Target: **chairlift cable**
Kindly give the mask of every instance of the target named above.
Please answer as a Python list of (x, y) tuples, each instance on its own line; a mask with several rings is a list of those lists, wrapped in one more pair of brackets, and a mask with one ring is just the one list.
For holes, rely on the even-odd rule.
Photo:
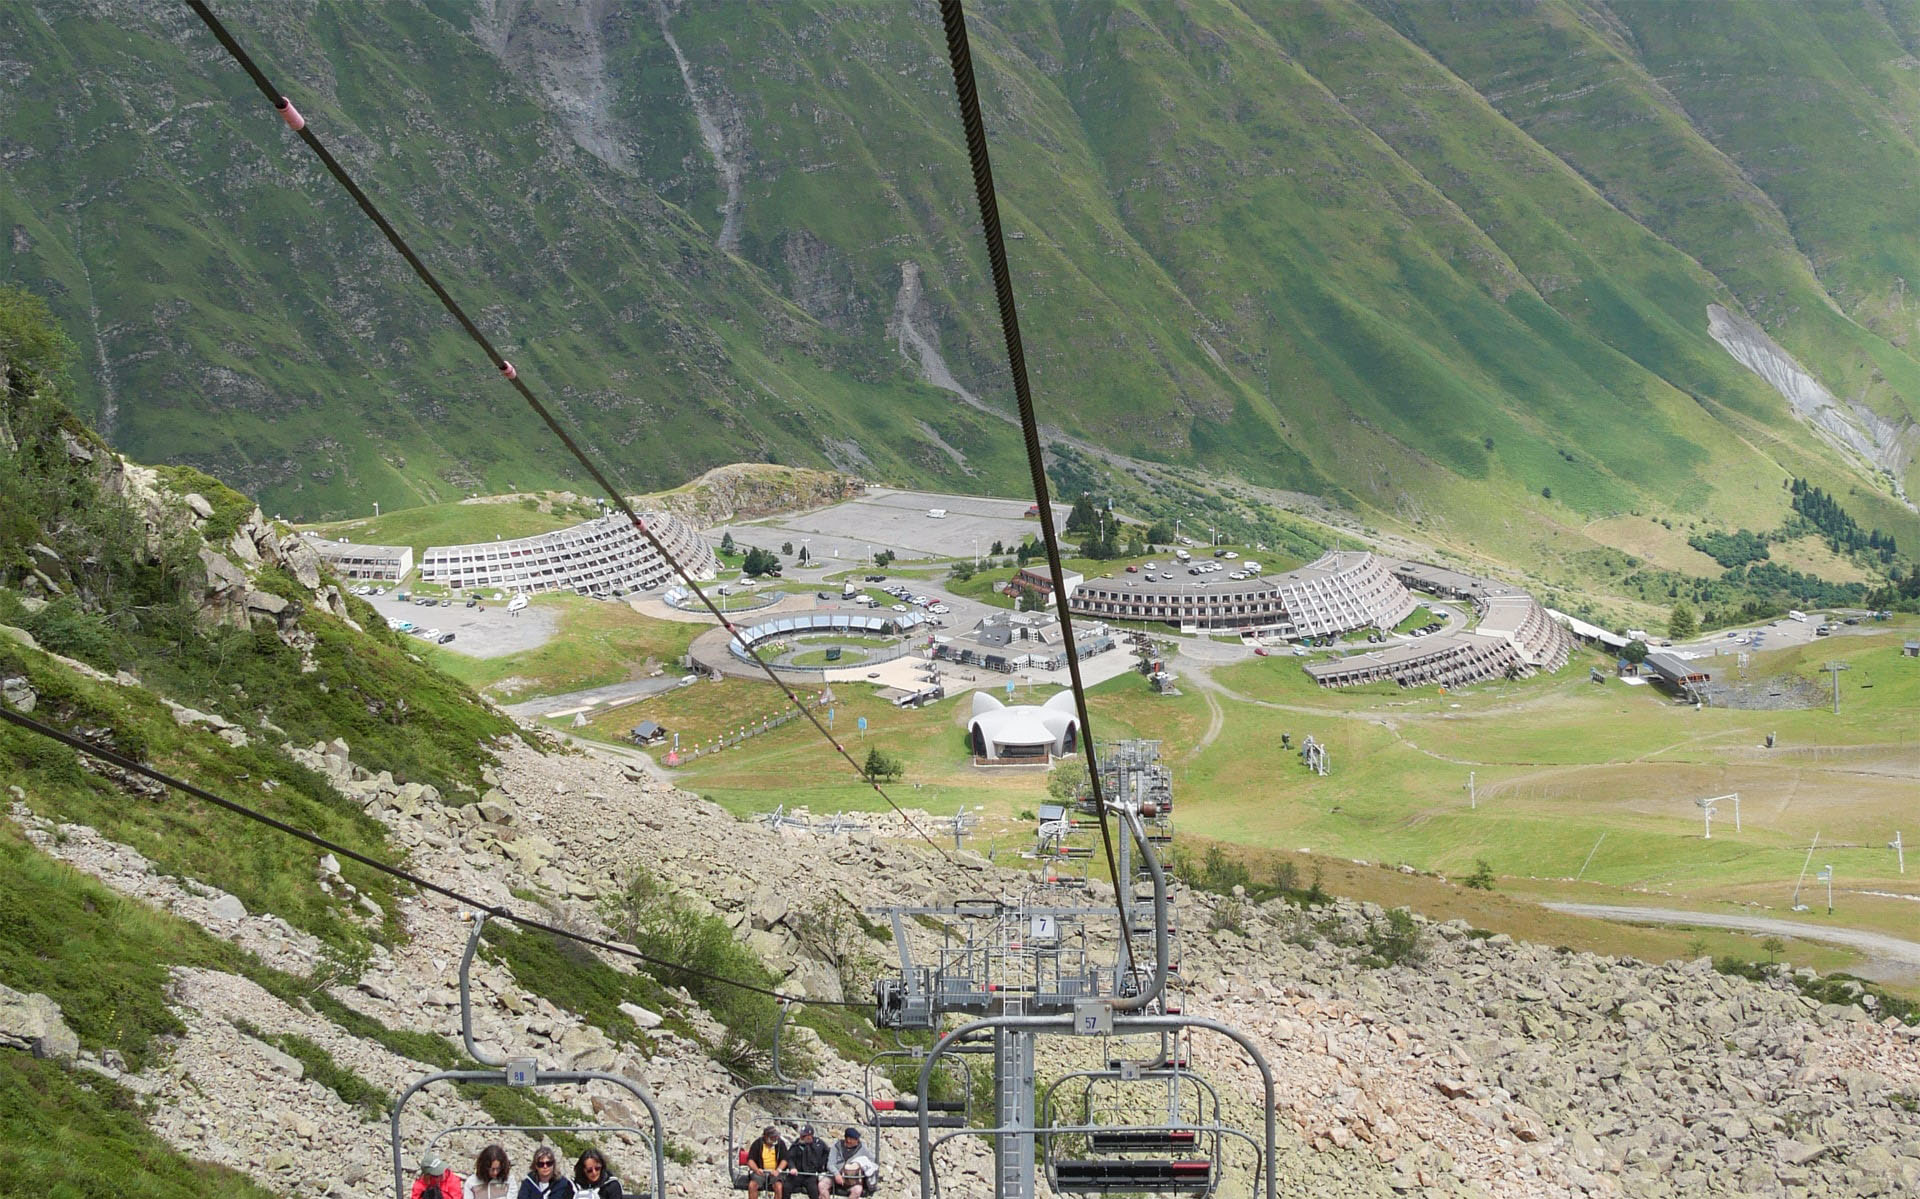
[(1, 705), (0, 720), (60, 743), (83, 754), (123, 770), (134, 773), (355, 862), (499, 919), (689, 976), (792, 1003), (866, 1009), (872, 1005), (864, 1002), (822, 1000), (787, 994), (774, 989), (662, 959), (637, 949), (579, 933), (555, 924), (516, 914), (503, 905), (492, 904), (439, 884), (420, 875), (382, 861), (173, 776), (63, 730), (54, 728)]
[(1088, 705), (1065, 589), (1063, 567), (1009, 269), (962, 4), (959, 0), (941, 0), (941, 13), (1015, 396), (1028, 465), (1049, 567), (1053, 602), (1060, 622), (1087, 769), (1107, 865), (1114, 884), (1129, 972), (1137, 974), (1126, 895), (1132, 881), (1120, 878), (1092, 737)]
[(185, 1), (273, 106), (282, 119), (314, 153), (321, 162), (493, 364), (651, 546), (734, 639), (857, 774), (951, 866), (955, 860), (853, 757), (784, 679), (760, 656), (755, 647), (740, 640), (732, 623), (633, 508), (622, 491), (617, 488), (458, 303), (319, 138), (287, 96), (279, 91), (203, 0)]

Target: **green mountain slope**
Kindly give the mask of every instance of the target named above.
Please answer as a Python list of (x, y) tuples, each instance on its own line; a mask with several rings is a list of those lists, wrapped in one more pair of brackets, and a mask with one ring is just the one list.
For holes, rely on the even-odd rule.
[[(1330, 496), (1451, 543), (1520, 559), (1600, 518), (1636, 513), (1765, 526), (1785, 512), (1784, 477), (1820, 479), (1866, 522), (1920, 539), (1920, 520), (1893, 496), (1913, 482), (1920, 386), (1904, 283), (1914, 270), (1914, 5), (1404, 4), (1389, 0), (1163, 5), (1119, 1), (1095, 5), (976, 5), (971, 26), (1036, 391), (1050, 425), (1116, 452)], [(768, 459), (977, 491), (1020, 487), (1002, 356), (937, 20), (926, 7), (520, 5), (503, 14), (425, 0), (358, 9), (233, 10), (237, 30), (537, 386), (555, 395), (633, 490), (669, 485), (723, 460)], [(129, 7), (100, 14), (0, 13), (18, 67), (0, 103), (3, 277), (47, 294), (89, 363), (86, 414), (136, 456), (194, 461), (303, 518), (579, 479), (186, 13)], [(1710, 305), (1750, 318), (1831, 394), (1822, 434), (1709, 333)]]

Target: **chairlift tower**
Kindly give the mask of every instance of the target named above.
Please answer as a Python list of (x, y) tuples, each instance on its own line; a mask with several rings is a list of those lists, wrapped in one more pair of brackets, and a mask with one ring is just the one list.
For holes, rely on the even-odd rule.
[[(1109, 748), (1102, 779), (1114, 784), (1108, 811), (1120, 824), (1115, 893), (1133, 900), (1123, 920), (1135, 933), (1151, 933), (1152, 958), (1125, 956), (1121, 907), (1062, 902), (1048, 875), (1030, 895), (971, 900), (944, 907), (895, 907), (874, 910), (892, 922), (900, 972), (875, 982), (875, 1022), (880, 1027), (938, 1033), (933, 1049), (920, 1054), (919, 1093), (911, 1102), (918, 1114), (922, 1199), (934, 1199), (934, 1152), (956, 1136), (987, 1136), (995, 1146), (995, 1199), (1034, 1199), (1041, 1170), (1054, 1193), (1211, 1195), (1220, 1181), (1222, 1145), (1238, 1137), (1256, 1154), (1255, 1186), (1274, 1199), (1275, 1094), (1272, 1071), (1251, 1039), (1229, 1026), (1184, 1015), (1171, 998), (1176, 984), (1167, 881), (1148, 828), (1163, 818), (1160, 795), (1170, 804), (1171, 788), (1157, 742), (1121, 742)], [(1234, 1041), (1260, 1071), (1264, 1082), (1265, 1140), (1221, 1123), (1220, 1106), (1182, 1098), (1181, 1081), (1190, 1078), (1183, 1043), (1195, 1028), (1216, 1032)], [(935, 1136), (928, 1091), (937, 1061), (953, 1053), (992, 1054), (995, 1122), (985, 1130), (961, 1128)], [(1101, 1085), (1166, 1087), (1168, 1114), (1166, 1124), (1102, 1123), (1089, 1105), (1078, 1123), (1062, 1123), (1054, 1092), (1069, 1079)], [(1038, 1040), (1047, 1037), (1102, 1038), (1101, 1069), (1072, 1073), (1041, 1088), (1036, 1069)], [(1035, 855), (1047, 866), (1081, 848), (1067, 843), (1082, 827), (1067, 818), (1042, 826)], [(1114, 1037), (1158, 1036), (1161, 1051), (1149, 1062), (1129, 1061), (1114, 1048)], [(917, 956), (907, 933), (909, 919), (938, 922), (942, 939), (929, 956)], [(1198, 1093), (1211, 1093), (1211, 1085), (1199, 1079)]]
[(1831, 661), (1822, 666), (1822, 670), (1832, 674), (1832, 713), (1837, 716), (1840, 711), (1839, 673), (1851, 668), (1849, 663), (1838, 661)]

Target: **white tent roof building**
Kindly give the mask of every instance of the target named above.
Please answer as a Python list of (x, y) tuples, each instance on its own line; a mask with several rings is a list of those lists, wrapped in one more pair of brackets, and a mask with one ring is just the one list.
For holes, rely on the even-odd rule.
[(975, 756), (992, 760), (1062, 756), (1077, 752), (1080, 729), (1072, 691), (1061, 691), (1039, 705), (1006, 705), (985, 691), (976, 691), (973, 698), (969, 730)]

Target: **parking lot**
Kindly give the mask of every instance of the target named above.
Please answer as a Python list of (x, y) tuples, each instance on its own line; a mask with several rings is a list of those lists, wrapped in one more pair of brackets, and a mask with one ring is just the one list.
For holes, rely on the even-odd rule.
[[(715, 543), (727, 532), (739, 543), (775, 549), (787, 541), (806, 543), (815, 561), (859, 561), (878, 551), (889, 550), (902, 559), (953, 558), (987, 554), (996, 540), (1009, 551), (1028, 535), (1038, 535), (1039, 520), (1024, 515), (1030, 502), (875, 488), (864, 496), (812, 512), (770, 518), (763, 521), (722, 526), (705, 532)], [(1056, 521), (1064, 523), (1070, 507), (1055, 504)], [(934, 510), (946, 513), (940, 517), (929, 516)]]
[(499, 657), (539, 647), (556, 635), (557, 623), (552, 610), (536, 604), (521, 610), (517, 615), (509, 613), (505, 602), (490, 602), (471, 608), (464, 607), (465, 600), (455, 599), (453, 607), (439, 606), (428, 607), (398, 600), (396, 591), (390, 589), (385, 596), (371, 595), (362, 597), (388, 619), (412, 621), (417, 625), (455, 634), (455, 640), (440, 648), (478, 658)]

